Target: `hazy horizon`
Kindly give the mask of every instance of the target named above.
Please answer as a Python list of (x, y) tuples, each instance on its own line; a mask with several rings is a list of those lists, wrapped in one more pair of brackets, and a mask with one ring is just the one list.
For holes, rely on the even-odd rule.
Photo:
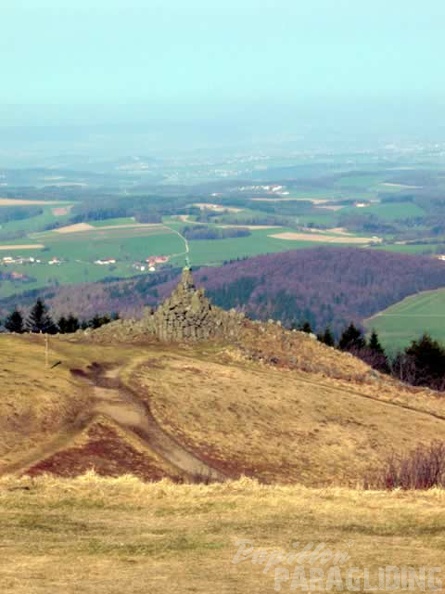
[(315, 0), (304, 5), (290, 0), (225, 0), (224, 5), (195, 0), (186, 3), (130, 0), (71, 1), (65, 0), (21, 0), (4, 7), (2, 44), (3, 64), (0, 98), (1, 151), (36, 151), (44, 142), (47, 150), (77, 150), (100, 149), (101, 138), (105, 154), (122, 146), (122, 153), (160, 150), (286, 142), (298, 139), (310, 143), (322, 141), (370, 143), (404, 140), (441, 141), (443, 137), (445, 78), (438, 75), (438, 63), (445, 47), (442, 26), (445, 8), (438, 0), (406, 3), (399, 0), (361, 5), (350, 0)]

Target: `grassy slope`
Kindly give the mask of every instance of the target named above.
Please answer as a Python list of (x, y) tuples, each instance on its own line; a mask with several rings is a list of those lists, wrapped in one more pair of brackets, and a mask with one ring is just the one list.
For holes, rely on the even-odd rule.
[[(101, 479), (92, 474), (75, 480), (50, 479), (0, 479), (0, 519), (3, 529), (0, 565), (0, 588), (9, 594), (52, 594), (81, 592), (85, 594), (119, 594), (209, 592), (239, 594), (274, 591), (274, 569), (265, 572), (265, 566), (248, 560), (233, 564), (239, 539), (248, 539), (258, 549), (285, 554), (300, 552), (312, 542), (312, 550), (321, 543), (334, 552), (347, 553), (350, 557), (340, 568), (342, 578), (349, 567), (368, 568), (375, 581), (377, 568), (386, 566), (439, 567), (443, 564), (445, 507), (445, 492), (439, 490), (426, 493), (399, 493), (360, 492), (337, 489), (314, 490), (301, 487), (266, 487), (247, 480), (221, 485), (204, 486), (174, 485), (164, 482), (147, 485), (129, 477), (117, 479)], [(328, 569), (332, 563), (313, 562), (312, 567)], [(293, 573), (296, 562), (280, 565)], [(282, 584), (282, 592), (292, 591), (290, 581)], [(304, 561), (303, 566), (308, 573), (312, 565)]]
[[(230, 476), (251, 475), (265, 481), (300, 482), (309, 485), (341, 484), (354, 485), (361, 483), (366, 473), (393, 449), (407, 450), (416, 442), (442, 438), (445, 425), (444, 400), (422, 391), (404, 388), (392, 381), (374, 378), (365, 365), (353, 358), (318, 344), (301, 333), (286, 333), (278, 327), (270, 330), (269, 344), (253, 333), (249, 338), (265, 360), (272, 351), (278, 363), (278, 368), (254, 361), (236, 348), (209, 346), (174, 348), (153, 343), (138, 346), (118, 343), (109, 333), (113, 331), (110, 325), (99, 338), (102, 342), (59, 337), (51, 339), (50, 362), (63, 361), (51, 370), (44, 367), (44, 347), (41, 336), (0, 336), (0, 346), (3, 351), (3, 381), (6, 388), (2, 400), (2, 431), (1, 454), (4, 459), (3, 469), (27, 470), (46, 460), (40, 471), (56, 469), (59, 474), (77, 474), (92, 466), (107, 474), (107, 453), (115, 449), (122, 461), (128, 453), (127, 463), (118, 464), (113, 474), (132, 472), (149, 479), (153, 455), (144, 443), (148, 468), (140, 470), (141, 444), (119, 431), (115, 424), (104, 432), (94, 422), (90, 433), (88, 422), (93, 421), (91, 389), (69, 373), (69, 368), (84, 368), (93, 361), (99, 361), (120, 370), (121, 376), (139, 400), (149, 404), (155, 418), (164, 430), (202, 460)], [(164, 465), (156, 463), (153, 478), (172, 475)], [(87, 462), (81, 462), (82, 452), (90, 456)], [(294, 361), (292, 365), (286, 364), (286, 356)], [(62, 468), (68, 459), (69, 470)]]
[[(50, 439), (54, 432), (63, 430), (66, 424), (74, 420), (87, 400), (87, 395), (81, 392), (72, 382), (67, 368), (64, 365), (57, 367), (57, 371), (45, 368), (45, 345), (43, 336), (35, 335), (25, 338), (3, 334), (0, 338), (0, 354), (1, 366), (0, 377), (2, 388), (2, 394), (0, 400), (0, 453), (2, 460), (1, 467), (15, 460), (17, 456), (32, 449), (35, 445)], [(50, 360), (51, 364), (59, 360), (52, 356)]]
[[(50, 336), (49, 341), (49, 367), (45, 366), (45, 337), (41, 335), (0, 335), (0, 358), (1, 362), (0, 375), (2, 390), (0, 401), (0, 470), (20, 468), (24, 459), (34, 460), (33, 451), (48, 447), (61, 447), (67, 443), (76, 435), (78, 427), (83, 425), (89, 419), (88, 410), (92, 394), (70, 374), (70, 368), (83, 368), (93, 361), (97, 352), (90, 344), (74, 345), (60, 336)], [(102, 349), (100, 356), (102, 361), (115, 361), (118, 356), (122, 361), (127, 357), (134, 357), (136, 353), (129, 348), (125, 352)]]
[(276, 370), (242, 362), (227, 365), (194, 358), (162, 354), (132, 373), (132, 385), (138, 385), (140, 394), (148, 394), (153, 413), (162, 426), (215, 467), (236, 476), (240, 473), (258, 477), (267, 482), (297, 482), (309, 485), (343, 484), (355, 485), (395, 447), (398, 451), (409, 450), (415, 441), (427, 441), (444, 437), (445, 420), (431, 417), (393, 404), (388, 386), (388, 402), (368, 398), (370, 390), (363, 387), (299, 372)]
[(408, 345), (410, 341), (419, 338), (424, 332), (428, 332), (435, 339), (445, 343), (445, 289), (439, 289), (434, 291), (429, 291), (408, 297), (396, 304), (370, 318), (366, 322), (366, 326), (370, 329), (374, 328), (378, 333), (383, 344), (392, 350), (401, 349)]

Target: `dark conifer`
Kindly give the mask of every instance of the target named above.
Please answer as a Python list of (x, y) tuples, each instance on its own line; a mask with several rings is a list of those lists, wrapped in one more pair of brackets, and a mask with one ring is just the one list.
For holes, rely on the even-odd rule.
[(327, 326), (324, 331), (324, 332), (318, 335), (318, 337), (319, 341), (327, 345), (328, 346), (333, 346), (335, 345), (335, 341), (334, 336), (329, 326)]
[(368, 346), (370, 350), (376, 353), (384, 354), (384, 350), (380, 342), (377, 334), (375, 330), (373, 330), (370, 337), (368, 342)]
[(21, 312), (16, 309), (6, 318), (4, 325), (9, 332), (22, 334), (25, 330), (24, 325), (24, 320)]
[(366, 342), (362, 331), (359, 329), (351, 322), (347, 328), (343, 332), (340, 338), (338, 346), (340, 350), (349, 351), (357, 351), (361, 349), (365, 346)]
[(57, 333), (57, 327), (51, 317), (48, 313), (48, 309), (45, 303), (39, 297), (31, 310), (26, 321), (26, 325), (29, 331), (35, 333), (47, 333), (52, 334)]

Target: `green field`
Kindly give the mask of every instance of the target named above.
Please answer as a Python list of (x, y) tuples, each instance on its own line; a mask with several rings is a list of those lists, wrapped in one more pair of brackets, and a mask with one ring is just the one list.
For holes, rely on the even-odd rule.
[[(27, 236), (3, 244), (13, 246), (28, 244), (36, 244), (36, 249), (21, 249), (1, 250), (0, 256), (26, 256), (42, 260), (37, 264), (0, 265), (0, 272), (7, 273), (12, 271), (22, 273), (35, 280), (25, 283), (19, 280), (2, 282), (0, 286), (0, 297), (5, 297), (26, 290), (69, 283), (94, 282), (110, 276), (125, 278), (139, 273), (133, 265), (151, 256), (169, 256), (170, 263), (176, 266), (182, 266), (185, 260), (185, 244), (179, 233), (186, 223), (167, 217), (164, 225), (138, 226), (130, 218), (101, 221), (88, 230), (66, 233), (51, 231), (36, 233), (29, 232)], [(245, 237), (216, 240), (198, 240), (190, 241), (190, 258), (193, 266), (218, 265), (228, 260), (296, 249), (313, 247), (322, 244), (311, 241), (311, 233), (307, 235), (309, 241), (301, 240), (292, 241), (271, 237), (272, 234), (279, 232), (294, 232), (289, 227), (251, 229), (251, 234)], [(95, 264), (95, 260), (108, 258), (115, 259), (117, 263), (103, 266)], [(61, 260), (60, 264), (48, 264), (54, 258)], [(126, 228), (119, 225), (131, 225)]]
[[(69, 214), (65, 215), (57, 216), (53, 214), (53, 209), (58, 205), (53, 205), (49, 206), (41, 206), (43, 212), (36, 216), (18, 220), (9, 221), (0, 225), (0, 234), (3, 234), (7, 232), (15, 232), (22, 231), (28, 233), (44, 228), (45, 226), (55, 222), (65, 224), (70, 215)], [(70, 206), (67, 204), (61, 204), (61, 206)]]
[(421, 242), (417, 243), (408, 244), (402, 243), (390, 243), (374, 247), (377, 249), (382, 249), (386, 251), (392, 252), (409, 254), (416, 255), (432, 255), (436, 254), (441, 253), (445, 251), (445, 247), (443, 243), (430, 243)]
[[(16, 249), (0, 251), (0, 258), (7, 256), (18, 256), (33, 257), (42, 261), (41, 263), (29, 264), (0, 265), (0, 272), (5, 273), (16, 271), (36, 280), (32, 282), (24, 283), (20, 281), (3, 281), (0, 286), (0, 297), (6, 297), (25, 290), (68, 283), (77, 283), (99, 281), (106, 277), (132, 277), (138, 272), (133, 266), (134, 262), (143, 261), (150, 256), (165, 255), (179, 258), (185, 251), (184, 243), (177, 234), (162, 227), (136, 227), (132, 228), (100, 229), (76, 233), (60, 234), (56, 232), (48, 232), (34, 235), (32, 240), (21, 239), (7, 244), (12, 246), (27, 243), (40, 243), (46, 247), (22, 250)], [(115, 264), (102, 266), (95, 264), (95, 260), (112, 258), (117, 260)], [(48, 264), (54, 258), (61, 260), (61, 264)]]
[(128, 225), (135, 224), (134, 218), (130, 217), (124, 217), (120, 218), (108, 219), (103, 220), (91, 221), (88, 223), (97, 228), (104, 227), (120, 225)]
[(366, 325), (369, 330), (374, 329), (378, 332), (382, 344), (392, 352), (405, 347), (413, 340), (417, 339), (425, 332), (429, 333), (433, 338), (445, 344), (445, 288), (429, 291), (408, 297), (366, 321)]
[(378, 186), (385, 178), (385, 173), (371, 173), (362, 175), (352, 174), (346, 174), (334, 183), (337, 187), (346, 188), (359, 188), (364, 190), (368, 190)]
[[(137, 262), (144, 262), (149, 256), (168, 256), (170, 265), (183, 266), (186, 250), (184, 240), (178, 235), (184, 227), (193, 225), (194, 221), (182, 221), (174, 212), (187, 212), (186, 207), (194, 202), (219, 201), (212, 197), (193, 198), (179, 195), (178, 204), (182, 210), (165, 209), (163, 221), (165, 226), (144, 227), (136, 224), (132, 209), (109, 210), (110, 213), (128, 213), (128, 216), (87, 222), (91, 229), (73, 233), (59, 233), (54, 227), (63, 227), (83, 217), (75, 217), (77, 200), (86, 207), (93, 206), (95, 198), (89, 198), (77, 193), (68, 195), (68, 199), (40, 205), (43, 213), (23, 219), (7, 221), (0, 226), (0, 258), (14, 256), (33, 257), (42, 261), (37, 264), (0, 265), (0, 271), (7, 277), (8, 273), (23, 274), (32, 279), (0, 280), (0, 298), (27, 290), (60, 284), (98, 281), (110, 276), (126, 278), (142, 272), (135, 267)], [(324, 209), (322, 205), (314, 204), (312, 209), (295, 208), (295, 204), (282, 209), (277, 206), (277, 212), (246, 194), (245, 199), (235, 194), (233, 205), (240, 208), (239, 212), (211, 213), (209, 225), (220, 226), (233, 223), (248, 225), (253, 220), (272, 220), (284, 226), (277, 229), (251, 229), (250, 236), (226, 239), (190, 241), (190, 259), (194, 266), (219, 265), (226, 261), (264, 254), (319, 246), (324, 243), (310, 241), (311, 236), (290, 240), (269, 237), (276, 232), (295, 232), (294, 226), (313, 226), (328, 229), (342, 225), (343, 215), (375, 215), (381, 220), (391, 222), (397, 219), (421, 217), (426, 213), (414, 203), (375, 203), (363, 209), (347, 206), (338, 211)], [(323, 199), (375, 200), (383, 190), (393, 193), (402, 190), (403, 186), (382, 186), (388, 178), (388, 171), (372, 170), (362, 175), (356, 171), (335, 174), (331, 183), (303, 184), (299, 188), (294, 181), (286, 187), (286, 199), (297, 201)], [(411, 253), (430, 253), (442, 250), (424, 242), (417, 245), (385, 244), (386, 240), (397, 241), (397, 233), (390, 237), (377, 233), (385, 242), (374, 248)], [(208, 178), (208, 170), (197, 165), (186, 168), (192, 178), (197, 175)], [(114, 264), (106, 265), (94, 264), (96, 259), (116, 259)], [(281, 205), (280, 195), (266, 194), (270, 201)], [(293, 159), (281, 162), (287, 176)], [(164, 214), (161, 203), (164, 189), (159, 196), (159, 215)], [(51, 265), (47, 262), (55, 258), (62, 260), (61, 264)], [(224, 205), (233, 204), (222, 191)], [(313, 163), (307, 163), (309, 174), (313, 171)], [(35, 249), (16, 248), (35, 244)], [(114, 200), (122, 198), (120, 194), (110, 198), (112, 204)], [(157, 203), (148, 202), (150, 208), (158, 208)], [(145, 195), (137, 196), (143, 205)], [(103, 206), (99, 196), (98, 207)], [(374, 233), (362, 233), (368, 237)], [(359, 228), (351, 224), (350, 229)], [(343, 226), (349, 229), (347, 221)]]
[(257, 231), (252, 231), (250, 236), (246, 237), (217, 240), (203, 240), (190, 242), (190, 254), (193, 265), (213, 265), (220, 264), (227, 260), (251, 256), (268, 253), (280, 252), (298, 248), (309, 247), (313, 247), (314, 243), (299, 241), (290, 241), (273, 238), (268, 236), (275, 232), (290, 231), (284, 228), (278, 229), (261, 229)]
[(418, 205), (408, 202), (395, 202), (391, 203), (377, 203), (364, 208), (359, 208), (355, 207), (351, 208), (345, 208), (341, 213), (350, 214), (376, 215), (383, 220), (390, 221), (424, 216), (425, 212)]

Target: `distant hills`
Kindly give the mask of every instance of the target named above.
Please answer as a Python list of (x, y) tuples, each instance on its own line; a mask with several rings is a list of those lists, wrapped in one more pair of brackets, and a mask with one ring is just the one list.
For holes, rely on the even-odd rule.
[(350, 321), (359, 322), (411, 294), (445, 286), (445, 267), (443, 262), (427, 257), (391, 253), (378, 250), (336, 247), (320, 247), (311, 249), (261, 256), (238, 262), (231, 263), (219, 269), (201, 269), (195, 276), (197, 281), (205, 286), (213, 301), (224, 308), (239, 307), (252, 317), (264, 319), (269, 318), (279, 319), (286, 325), (308, 321), (317, 332), (329, 325), (337, 333)]
[[(362, 249), (343, 247), (319, 247), (262, 256), (231, 262), (221, 267), (208, 267), (197, 270), (194, 275), (198, 285), (204, 286), (215, 304), (227, 309), (234, 307), (242, 310), (251, 317), (264, 319), (275, 318), (288, 325), (308, 320), (316, 331), (323, 330), (328, 324), (337, 333), (350, 321), (359, 322), (412, 294), (445, 286), (445, 266), (443, 262), (429, 257), (391, 253), (373, 249)], [(179, 270), (167, 270), (160, 273), (135, 277), (131, 279), (61, 287), (39, 293), (51, 306), (56, 315), (66, 315), (71, 312), (81, 317), (108, 312), (119, 312), (125, 316), (139, 316), (146, 305), (154, 306), (170, 292), (177, 281)], [(15, 306), (27, 307), (35, 300), (36, 291), (1, 302), (3, 314)]]

